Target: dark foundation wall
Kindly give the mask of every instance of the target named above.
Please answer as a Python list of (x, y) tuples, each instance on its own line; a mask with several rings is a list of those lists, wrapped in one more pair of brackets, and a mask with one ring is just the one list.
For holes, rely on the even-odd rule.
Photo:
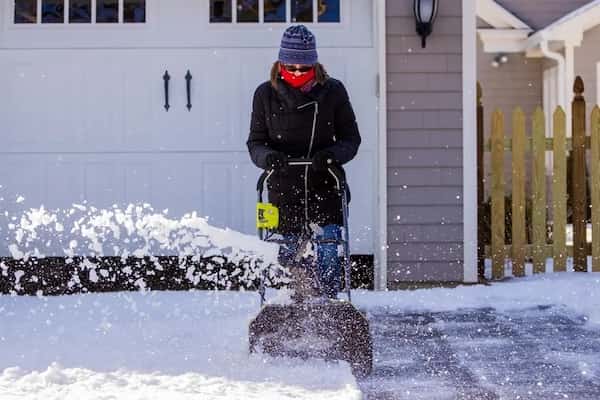
[(416, 33), (411, 0), (387, 1), (387, 68), (388, 130), (387, 134), (388, 235), (388, 286), (392, 288), (405, 281), (463, 281), (462, 125), (462, 8), (459, 2), (441, 2), (438, 17), (425, 49), (421, 49), (421, 40)]

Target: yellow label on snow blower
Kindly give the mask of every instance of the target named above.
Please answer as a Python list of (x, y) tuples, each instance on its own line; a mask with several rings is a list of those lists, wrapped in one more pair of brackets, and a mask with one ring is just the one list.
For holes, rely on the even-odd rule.
[(268, 229), (274, 229), (278, 227), (279, 219), (279, 213), (277, 207), (270, 203), (257, 203), (257, 218), (256, 220), (257, 224), (257, 228)]

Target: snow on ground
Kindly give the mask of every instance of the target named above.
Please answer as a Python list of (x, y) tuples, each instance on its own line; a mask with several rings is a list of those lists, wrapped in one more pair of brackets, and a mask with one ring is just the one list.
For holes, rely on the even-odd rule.
[(396, 292), (379, 292), (356, 295), (355, 302), (357, 306), (367, 309), (381, 307), (386, 307), (391, 310), (403, 311), (407, 310), (418, 311), (448, 311), (464, 308), (492, 307), (500, 311), (522, 309), (543, 305), (563, 305), (588, 317), (590, 323), (600, 327), (600, 273), (550, 273), (532, 277), (518, 278), (508, 281), (495, 283), (490, 286), (481, 285), (442, 289), (438, 288)]
[[(347, 364), (310, 360), (273, 359), (263, 355), (248, 355), (247, 327), (250, 320), (259, 310), (258, 294), (246, 292), (140, 292), (78, 295), (57, 297), (28, 297), (0, 296), (0, 399), (7, 399), (219, 399), (359, 399), (361, 394)], [(464, 308), (493, 307), (499, 310), (515, 310), (550, 304), (562, 306), (587, 316), (590, 328), (596, 329), (600, 324), (600, 274), (563, 273), (518, 279), (491, 285), (395, 292), (356, 292), (353, 297), (356, 305), (370, 313), (383, 309), (398, 311), (446, 311)]]
[(225, 399), (355, 399), (361, 396), (347, 364), (327, 363), (323, 361), (277, 360), (261, 355), (248, 355), (247, 327), (250, 320), (259, 310), (258, 296), (254, 293), (220, 292), (146, 292), (77, 295), (58, 297), (18, 297), (0, 296), (0, 399), (19, 399)]

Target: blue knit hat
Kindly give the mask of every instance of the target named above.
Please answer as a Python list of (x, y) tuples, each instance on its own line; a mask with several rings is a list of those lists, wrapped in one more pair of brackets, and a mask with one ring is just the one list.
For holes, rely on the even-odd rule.
[(316, 64), (318, 60), (318, 56), (316, 48), (316, 37), (303, 25), (296, 25), (287, 28), (283, 34), (279, 54), (279, 61), (284, 64), (291, 64), (312, 65)]

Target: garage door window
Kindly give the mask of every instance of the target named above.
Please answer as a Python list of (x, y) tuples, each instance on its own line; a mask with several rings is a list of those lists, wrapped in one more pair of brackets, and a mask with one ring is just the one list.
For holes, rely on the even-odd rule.
[(146, 23), (146, 0), (14, 0), (14, 24), (62, 24), (66, 23), (73, 24), (97, 23), (102, 24), (135, 23)]
[(210, 23), (233, 23), (248, 24), (271, 23), (340, 23), (340, 0), (210, 0)]

